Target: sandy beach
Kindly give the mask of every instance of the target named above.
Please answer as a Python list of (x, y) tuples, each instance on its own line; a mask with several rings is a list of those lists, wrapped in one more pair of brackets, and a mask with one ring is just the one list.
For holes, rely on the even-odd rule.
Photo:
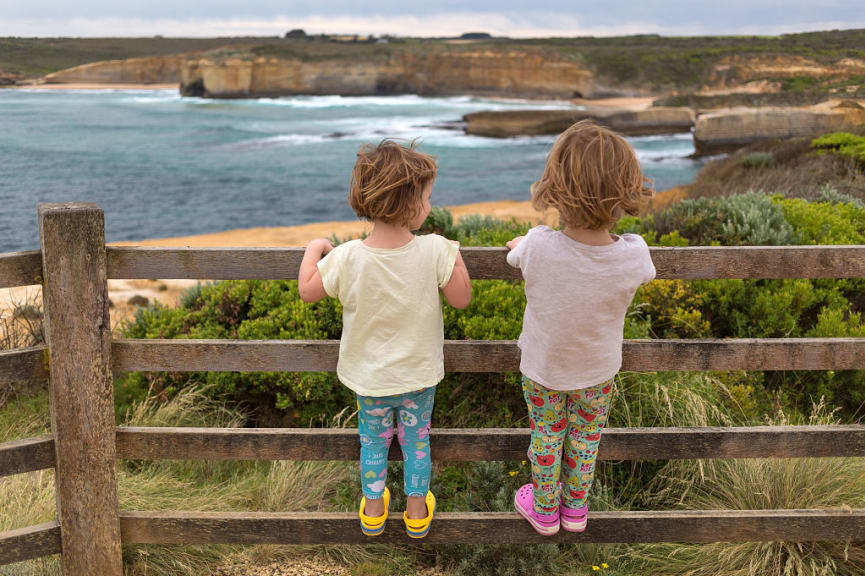
[(158, 90), (179, 89), (179, 84), (172, 83), (166, 84), (125, 84), (119, 83), (115, 84), (99, 83), (35, 83), (11, 86), (7, 89), (29, 89), (62, 90)]

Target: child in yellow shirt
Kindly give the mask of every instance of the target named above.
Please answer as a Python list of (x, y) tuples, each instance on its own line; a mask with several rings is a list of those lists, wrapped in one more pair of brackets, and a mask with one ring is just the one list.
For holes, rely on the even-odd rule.
[(428, 533), (435, 509), (435, 498), (429, 490), (430, 470), (429, 435), (435, 387), (444, 375), (443, 348), (443, 324), (439, 289), (452, 307), (465, 308), (471, 300), (471, 281), (456, 244), (436, 234), (416, 236), (411, 232), (419, 228), (430, 212), (430, 198), (437, 168), (434, 159), (413, 147), (386, 140), (376, 147), (370, 146), (361, 149), (350, 182), (349, 203), (359, 217), (371, 220), (375, 225), (370, 235), (335, 247), (326, 239), (313, 240), (307, 247), (299, 273), (299, 288), (302, 300), (313, 303), (327, 296), (338, 298), (343, 305), (343, 327), (337, 371), (338, 379), (358, 395), (358, 423), (361, 445), (361, 480), (364, 497), (359, 510), (362, 532), (373, 537), (384, 530), (391, 495), (385, 485), (388, 451), (397, 423), (397, 433), (404, 457), (404, 488), (408, 498), (404, 519), (408, 535), (420, 539)]

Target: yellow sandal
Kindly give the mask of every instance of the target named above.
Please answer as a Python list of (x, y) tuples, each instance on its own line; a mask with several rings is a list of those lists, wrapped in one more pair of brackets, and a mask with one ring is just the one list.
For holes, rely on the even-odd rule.
[(390, 498), (389, 488), (385, 487), (383, 495), (385, 512), (382, 516), (372, 517), (365, 515), (365, 510), (366, 498), (362, 498), (359, 510), (359, 514), (361, 527), (363, 533), (368, 536), (376, 536), (382, 533), (385, 527), (388, 514)]
[(404, 511), (404, 522), (406, 526), (406, 530), (409, 537), (417, 539), (424, 538), (429, 531), (434, 516), (436, 505), (436, 500), (432, 492), (428, 492), (425, 499), (425, 503), (428, 511), (428, 517), (420, 519), (409, 519)]

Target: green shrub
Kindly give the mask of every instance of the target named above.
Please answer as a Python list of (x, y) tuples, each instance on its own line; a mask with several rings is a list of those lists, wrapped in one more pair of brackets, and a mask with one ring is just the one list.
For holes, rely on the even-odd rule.
[(744, 156), (741, 161), (741, 165), (746, 168), (756, 169), (771, 166), (773, 163), (773, 155), (768, 152), (753, 152)]
[(865, 166), (865, 136), (859, 136), (844, 132), (838, 132), (825, 135), (817, 138), (812, 141), (812, 147), (822, 152), (832, 152), (844, 156), (856, 159), (861, 165)]

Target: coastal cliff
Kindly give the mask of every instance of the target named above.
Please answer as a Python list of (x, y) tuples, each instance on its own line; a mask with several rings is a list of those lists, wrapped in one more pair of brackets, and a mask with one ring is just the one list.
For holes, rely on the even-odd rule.
[(78, 66), (46, 75), (42, 79), (43, 83), (52, 84), (79, 83), (128, 84), (163, 84), (179, 82), (181, 64), (185, 57), (181, 55), (162, 56), (102, 61)]
[(432, 95), (474, 94), (519, 97), (571, 98), (576, 94), (593, 94), (594, 88), (591, 72), (578, 62), (555, 56), (551, 57), (538, 51), (463, 51), (434, 50), (424, 54), (402, 51), (382, 51), (359, 58), (332, 57), (324, 59), (282, 58), (261, 56), (256, 58), (192, 58), (182, 62), (180, 77), (182, 94), (218, 98), (229, 98), (308, 94), (364, 95), (410, 93)]
[(828, 132), (849, 130), (865, 125), (865, 108), (854, 102), (844, 102), (833, 106), (818, 106), (810, 108), (741, 108), (717, 111), (699, 115), (696, 120), (694, 134), (695, 149), (698, 154), (710, 154), (728, 152), (757, 141), (812, 136)]

